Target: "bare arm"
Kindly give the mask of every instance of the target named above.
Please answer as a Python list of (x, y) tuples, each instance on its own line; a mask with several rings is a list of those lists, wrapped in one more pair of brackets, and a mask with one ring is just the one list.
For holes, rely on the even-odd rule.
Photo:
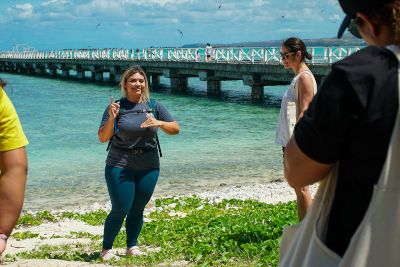
[(114, 123), (119, 111), (120, 106), (119, 103), (114, 102), (114, 100), (111, 96), (110, 100), (109, 111), (109, 117), (105, 124), (101, 127), (99, 128), (98, 133), (98, 137), (99, 141), (103, 143), (109, 140), (110, 140), (114, 133)]
[(158, 120), (153, 117), (148, 117), (146, 121), (141, 124), (141, 128), (154, 127), (158, 127), (164, 132), (167, 134), (172, 135), (178, 134), (180, 130), (180, 128), (177, 122), (176, 121), (168, 122)]
[(180, 128), (177, 122), (175, 121), (171, 122), (162, 122), (160, 129), (167, 134), (172, 135), (178, 134), (180, 130)]
[(28, 165), (25, 147), (12, 150), (0, 152), (0, 168), (1, 172), (0, 177), (0, 233), (4, 234), (8, 236), (10, 235), (20, 215), (24, 200), (25, 189)]
[(307, 109), (314, 96), (313, 81), (310, 75), (306, 74), (302, 75), (300, 75), (297, 86), (298, 86), (298, 94), (299, 100), (298, 98), (298, 103), (299, 109), (298, 107), (297, 121), (302, 117), (304, 113)]
[(310, 158), (301, 151), (296, 142), (293, 135), (286, 147), (285, 152), (285, 157), (284, 168), (285, 176), (288, 182), (291, 187), (296, 188), (303, 187), (317, 182), (325, 178), (334, 165), (335, 164), (325, 164), (317, 162)]
[(114, 121), (116, 120), (110, 117), (107, 121), (103, 126), (99, 128), (98, 133), (98, 137), (99, 141), (103, 143), (109, 140), (110, 140), (113, 135), (114, 131)]

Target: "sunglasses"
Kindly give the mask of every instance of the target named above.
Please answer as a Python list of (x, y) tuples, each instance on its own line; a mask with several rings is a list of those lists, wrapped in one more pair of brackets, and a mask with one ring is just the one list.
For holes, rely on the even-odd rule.
[(289, 55), (292, 55), (298, 53), (296, 52), (292, 52), (284, 53), (280, 52), (281, 59), (287, 60)]
[(357, 25), (359, 22), (359, 21), (358, 17), (353, 18), (350, 22), (348, 27), (348, 31), (354, 36), (357, 38), (361, 39), (362, 38), (357, 27)]

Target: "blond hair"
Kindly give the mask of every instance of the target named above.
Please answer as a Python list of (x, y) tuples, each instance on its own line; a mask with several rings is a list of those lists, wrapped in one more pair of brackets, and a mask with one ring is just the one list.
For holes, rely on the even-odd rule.
[(144, 77), (145, 82), (145, 86), (144, 90), (143, 90), (140, 98), (139, 103), (143, 103), (151, 101), (150, 100), (149, 86), (147, 76), (143, 69), (139, 66), (132, 66), (125, 70), (121, 77), (120, 83), (121, 95), (125, 97), (127, 96), (127, 93), (126, 86), (128, 78), (132, 76), (134, 74), (138, 73)]

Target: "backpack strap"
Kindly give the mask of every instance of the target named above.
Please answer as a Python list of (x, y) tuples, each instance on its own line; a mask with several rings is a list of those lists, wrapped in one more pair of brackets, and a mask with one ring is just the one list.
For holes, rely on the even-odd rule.
[[(151, 97), (148, 103), (149, 106), (152, 111), (151, 111), (156, 119), (159, 119), (159, 114), (157, 108), (157, 101), (155, 99), (151, 99)], [(158, 136), (157, 132), (155, 138), (156, 139), (158, 151), (159, 151), (159, 156), (162, 157), (162, 153)]]
[[(122, 97), (121, 99), (114, 101), (120, 103), (120, 111), (117, 116), (114, 122), (114, 131), (113, 135), (110, 139), (106, 149), (106, 151), (109, 151), (112, 141), (114, 135), (119, 132), (118, 123), (118, 121), (120, 117), (120, 113), (124, 110), (123, 108), (123, 104), (124, 102)], [(160, 118), (159, 117), (159, 114), (157, 108), (157, 101), (154, 99), (150, 99), (148, 103), (149, 107), (150, 107), (151, 111), (156, 119)], [(162, 158), (162, 153), (159, 140), (157, 133), (156, 134), (155, 138), (156, 140), (157, 146), (160, 158), (161, 156)]]
[(114, 101), (117, 103), (119, 102), (120, 104), (120, 108), (116, 118), (114, 122), (113, 136), (110, 139), (107, 146), (106, 151), (110, 151), (109, 150), (111, 146), (112, 140), (114, 135), (119, 132), (118, 123), (118, 121), (120, 117), (120, 112), (123, 111), (123, 106), (122, 108), (123, 102), (123, 98), (119, 98), (121, 99)]
[(158, 114), (159, 116), (157, 108), (157, 101), (154, 99), (150, 99), (148, 103), (150, 108), (151, 109), (153, 114), (156, 119), (158, 119)]

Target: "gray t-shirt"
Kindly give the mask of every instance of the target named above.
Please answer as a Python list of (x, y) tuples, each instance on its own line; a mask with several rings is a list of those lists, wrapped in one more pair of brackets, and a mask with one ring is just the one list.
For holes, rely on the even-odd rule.
[[(125, 98), (122, 98), (120, 105), (121, 105), (118, 122), (118, 131), (114, 134), (109, 152), (107, 157), (106, 164), (110, 166), (140, 170), (159, 168), (159, 159), (156, 140), (156, 136), (158, 129), (157, 127), (141, 128), (139, 127), (146, 119), (146, 112), (142, 111), (150, 109), (149, 103), (135, 103), (131, 102)], [(163, 105), (157, 101), (156, 106), (159, 120), (169, 122), (175, 121), (174, 119)], [(100, 126), (101, 128), (109, 118), (108, 110), (110, 109), (108, 105), (104, 112)]]

